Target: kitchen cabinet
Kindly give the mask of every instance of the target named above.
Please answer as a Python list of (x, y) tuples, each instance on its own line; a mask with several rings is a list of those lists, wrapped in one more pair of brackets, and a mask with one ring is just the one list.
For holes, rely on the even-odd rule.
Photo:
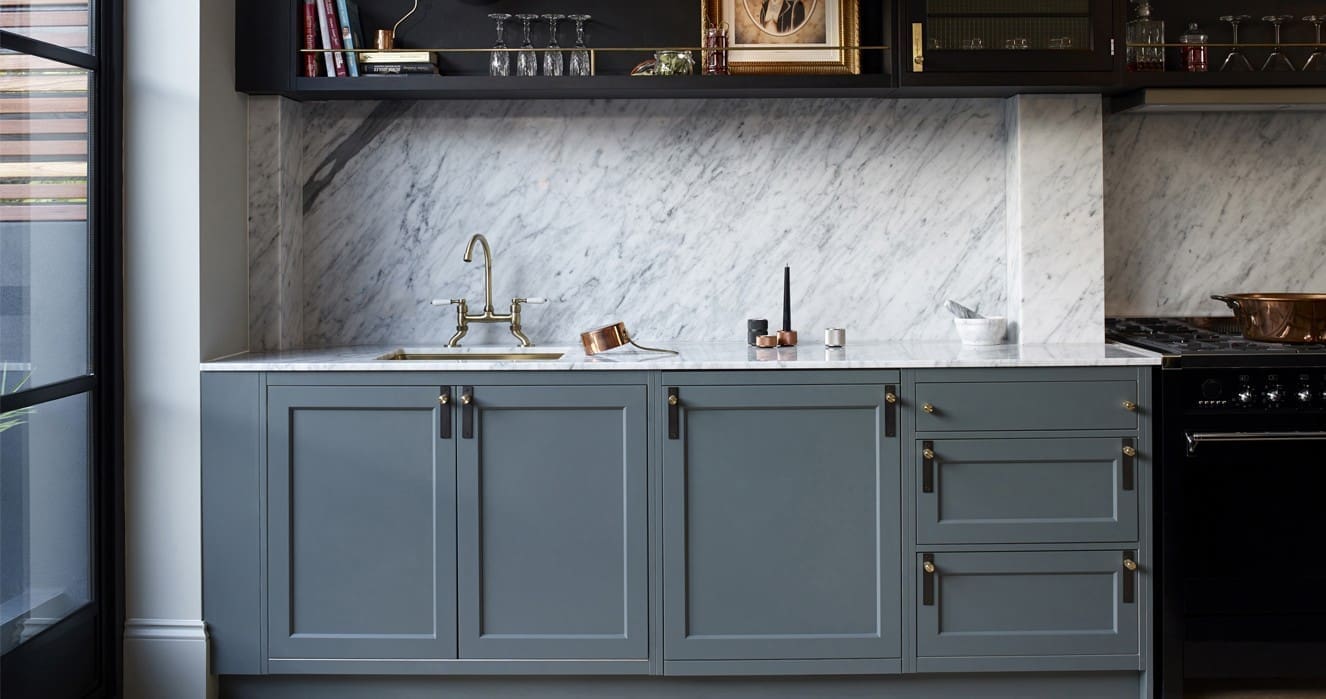
[(949, 374), (932, 374), (916, 383), (916, 395), (920, 410), (915, 420), (918, 432), (962, 431), (1094, 430), (1103, 429), (1137, 430), (1138, 380), (1084, 380), (1079, 376), (1055, 376), (1049, 380), (1002, 380), (954, 382)]
[[(668, 661), (714, 661), (703, 667), (716, 674), (741, 669), (743, 660), (883, 659), (900, 657), (901, 622), (899, 556), (899, 439), (886, 435), (887, 394), (896, 388), (883, 385), (678, 385), (669, 387), (677, 402), (663, 449), (664, 605), (664, 658)], [(800, 671), (814, 674), (813, 662)]]
[(456, 658), (455, 447), (441, 436), (439, 393), (434, 387), (329, 386), (285, 386), (268, 389), (268, 585), (268, 649), (272, 658), (367, 659)]
[(462, 426), (458, 440), (460, 657), (478, 659), (648, 659), (648, 563), (648, 519), (646, 399), (644, 386), (488, 386), (460, 387), (462, 422), (473, 420), (470, 433)]

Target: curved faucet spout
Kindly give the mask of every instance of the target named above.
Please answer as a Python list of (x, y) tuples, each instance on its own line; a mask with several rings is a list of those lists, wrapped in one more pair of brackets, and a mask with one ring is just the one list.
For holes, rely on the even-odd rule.
[(492, 289), (492, 257), (491, 248), (485, 236), (481, 234), (475, 234), (468, 243), (463, 259), (467, 263), (471, 263), (473, 259), (473, 253), (476, 242), (482, 245), (485, 262), (485, 301), (484, 312), (491, 316), (494, 312)]

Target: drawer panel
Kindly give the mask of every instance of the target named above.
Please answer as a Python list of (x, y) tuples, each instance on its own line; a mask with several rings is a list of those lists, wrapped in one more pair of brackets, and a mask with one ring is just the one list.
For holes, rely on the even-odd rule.
[[(934, 572), (927, 584), (922, 555), (917, 559), (917, 648), (919, 657), (1120, 655), (1139, 654), (1139, 609), (1136, 580), (1126, 581), (1123, 577), (1141, 575), (1123, 568), (1123, 550), (1099, 551), (933, 553)], [(1125, 583), (1134, 584), (1134, 602), (1123, 601)], [(926, 601), (926, 585), (933, 592), (929, 605)]]
[[(916, 387), (916, 429), (923, 432), (940, 431), (1069, 430), (1138, 429), (1138, 411), (1126, 409), (1125, 402), (1135, 405), (1139, 402), (1137, 381), (1108, 381), (936, 382), (917, 382)], [(933, 413), (924, 409), (926, 405), (933, 407)]]
[[(987, 439), (918, 441), (915, 456), (917, 492), (917, 541), (922, 544), (985, 543), (1132, 542), (1138, 539), (1137, 467), (1125, 468), (1124, 448), (1136, 441), (1119, 438), (1074, 438), (1070, 439)], [(924, 451), (928, 444), (935, 458), (927, 460)]]

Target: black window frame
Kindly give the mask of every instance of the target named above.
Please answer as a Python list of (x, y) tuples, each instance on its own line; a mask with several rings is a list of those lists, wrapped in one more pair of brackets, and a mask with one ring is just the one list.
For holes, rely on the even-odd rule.
[[(90, 54), (0, 29), (0, 48), (52, 60), (89, 71), (89, 118), (88, 223), (90, 271), (90, 365), (88, 374), (0, 397), (0, 414), (81, 394), (88, 394), (90, 410), (90, 480), (94, 602), (92, 627), (97, 649), (97, 683), (86, 696), (117, 697), (122, 694), (122, 632), (124, 620), (123, 493), (123, 82), (123, 0), (92, 0), (89, 4)], [(60, 641), (59, 624), (5, 655), (6, 663), (35, 673), (61, 673), (68, 660), (45, 653)], [(7, 679), (0, 682), (0, 695), (21, 696), (26, 684), (15, 686)]]

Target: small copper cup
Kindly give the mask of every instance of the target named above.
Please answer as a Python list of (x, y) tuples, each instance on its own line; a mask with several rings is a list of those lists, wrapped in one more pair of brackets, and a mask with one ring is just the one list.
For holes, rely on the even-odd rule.
[(778, 346), (783, 347), (794, 347), (797, 345), (798, 337), (797, 332), (793, 330), (780, 330), (777, 334), (777, 338)]

